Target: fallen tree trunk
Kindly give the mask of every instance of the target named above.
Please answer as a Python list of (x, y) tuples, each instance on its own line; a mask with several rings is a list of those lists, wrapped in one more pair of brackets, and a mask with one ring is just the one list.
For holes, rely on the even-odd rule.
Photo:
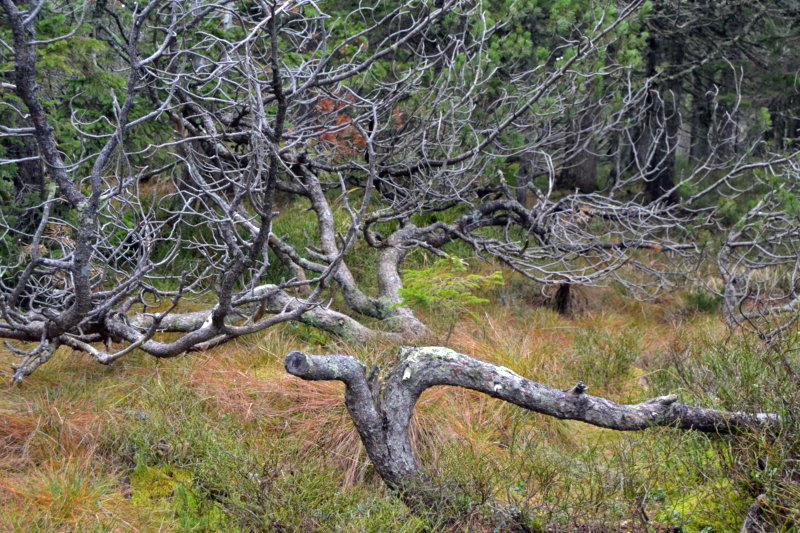
[(750, 427), (768, 426), (778, 422), (776, 414), (729, 412), (688, 406), (677, 401), (673, 395), (654, 398), (638, 404), (626, 405), (586, 394), (586, 386), (581, 382), (568, 391), (559, 390), (529, 380), (504, 367), (493, 365), (442, 347), (403, 347), (398, 361), (382, 382), (367, 377), (365, 366), (352, 357), (344, 355), (310, 355), (300, 352), (290, 352), (285, 359), (286, 371), (305, 380), (337, 380), (346, 383), (345, 404), (375, 469), (390, 488), (401, 493), (408, 503), (415, 505), (427, 501), (429, 485), (411, 446), (409, 428), (415, 404), (425, 390), (434, 386), (447, 385), (475, 390), (535, 412), (562, 419), (577, 420), (600, 427), (623, 431), (635, 431), (661, 426), (712, 433), (731, 433)]
[[(301, 315), (296, 321), (315, 327), (349, 341), (362, 343), (377, 339), (385, 339), (394, 342), (411, 342), (424, 338), (425, 332), (418, 329), (410, 329), (395, 331), (384, 331), (368, 328), (352, 317), (320, 305), (314, 305)], [(252, 291), (253, 301), (235, 308), (241, 318), (249, 317), (253, 319), (262, 314), (277, 314), (294, 310), (306, 304), (304, 300), (293, 297), (276, 285), (262, 285)], [(191, 332), (200, 328), (211, 316), (212, 310), (181, 313), (171, 313), (161, 318), (155, 329), (160, 332)], [(155, 315), (139, 313), (128, 318), (128, 324), (141, 330), (146, 330), (154, 325)], [(228, 322), (232, 325), (237, 323), (236, 316), (228, 316)]]

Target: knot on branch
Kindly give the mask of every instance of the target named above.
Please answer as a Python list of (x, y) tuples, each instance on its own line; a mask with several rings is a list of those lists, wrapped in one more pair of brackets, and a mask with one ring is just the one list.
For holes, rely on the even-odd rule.
[(675, 395), (667, 395), (665, 396), (657, 397), (650, 400), (649, 399), (647, 403), (655, 404), (659, 404), (664, 406), (668, 406), (678, 401), (678, 397)]
[(588, 386), (586, 385), (581, 381), (579, 381), (575, 386), (568, 391), (568, 392), (573, 394), (575, 395), (579, 395), (583, 394), (588, 390)]

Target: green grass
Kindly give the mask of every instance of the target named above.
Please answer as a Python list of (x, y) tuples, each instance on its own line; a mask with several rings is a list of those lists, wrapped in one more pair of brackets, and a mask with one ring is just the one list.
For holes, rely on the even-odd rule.
[[(356, 347), (288, 325), (207, 353), (161, 361), (136, 353), (108, 369), (64, 349), (21, 386), (0, 389), (0, 530), (23, 531), (221, 531), (369, 531), (508, 530), (521, 522), (532, 530), (587, 528), (679, 528), (683, 531), (736, 531), (755, 495), (766, 494), (766, 515), (783, 529), (791, 529), (800, 502), (795, 473), (799, 444), (793, 424), (787, 424), (778, 435), (751, 434), (723, 439), (665, 429), (623, 434), (533, 414), (477, 393), (440, 387), (423, 394), (415, 416), (414, 440), (431, 479), (453, 497), (430, 515), (415, 515), (375, 476), (344, 408), (341, 384), (304, 382), (285, 375), (282, 357), (292, 349), (353, 354), (368, 364), (391, 365), (397, 347), (381, 343)], [(767, 352), (753, 339), (730, 337), (717, 317), (707, 313), (685, 313), (681, 298), (649, 304), (629, 304), (623, 295), (608, 291), (585, 295), (595, 306), (569, 319), (520, 299), (483, 306), (457, 324), (450, 341), (453, 348), (562, 389), (582, 379), (592, 391), (619, 402), (676, 392), (687, 403), (727, 409), (752, 409), (794, 412), (798, 392), (787, 364), (797, 366), (797, 340), (789, 337), (779, 350)], [(442, 334), (448, 325), (429, 315), (428, 322)], [(489, 289), (486, 296), (496, 302), (506, 286)]]

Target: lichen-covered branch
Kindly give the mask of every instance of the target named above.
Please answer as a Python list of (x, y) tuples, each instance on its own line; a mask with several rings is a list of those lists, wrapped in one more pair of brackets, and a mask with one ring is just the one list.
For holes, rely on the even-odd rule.
[(718, 434), (735, 432), (748, 428), (763, 428), (778, 422), (776, 414), (729, 412), (686, 405), (678, 401), (676, 396), (662, 396), (636, 404), (620, 404), (588, 394), (582, 382), (566, 392), (527, 379), (506, 368), (481, 361), (443, 347), (403, 347), (398, 360), (381, 384), (368, 382), (364, 366), (355, 359), (344, 355), (309, 355), (294, 351), (285, 358), (286, 371), (305, 380), (339, 380), (346, 384), (345, 403), (377, 471), (390, 487), (407, 490), (424, 480), (424, 474), (416, 458), (409, 439), (409, 426), (416, 402), (423, 392), (432, 387), (445, 385), (475, 390), (534, 412), (561, 419), (581, 421), (595, 426), (622, 431), (638, 431), (660, 426)]

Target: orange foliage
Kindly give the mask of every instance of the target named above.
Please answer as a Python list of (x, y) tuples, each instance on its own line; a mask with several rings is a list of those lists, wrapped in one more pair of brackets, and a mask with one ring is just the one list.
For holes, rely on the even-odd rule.
[(401, 108), (395, 107), (392, 113), (392, 119), (394, 124), (398, 127), (402, 127), (405, 123), (405, 119), (404, 115), (400, 109)]
[(352, 96), (345, 94), (344, 101), (327, 98), (319, 98), (315, 105), (315, 110), (324, 115), (334, 115), (333, 120), (334, 131), (330, 131), (320, 134), (319, 139), (330, 146), (333, 153), (340, 157), (353, 157), (363, 151), (366, 146), (366, 140), (357, 129), (353, 126), (351, 117), (345, 112), (346, 101), (352, 101)]

